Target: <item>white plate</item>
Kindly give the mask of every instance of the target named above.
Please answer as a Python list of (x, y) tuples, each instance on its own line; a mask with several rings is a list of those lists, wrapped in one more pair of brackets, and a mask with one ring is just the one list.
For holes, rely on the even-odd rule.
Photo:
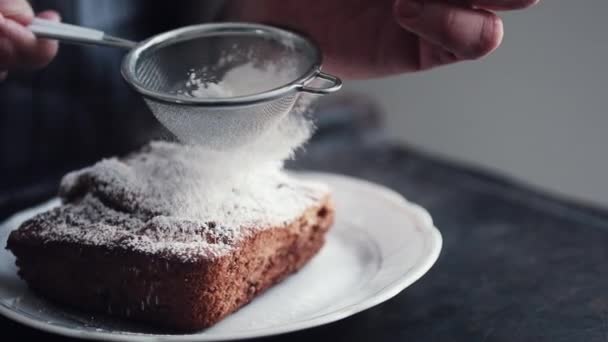
[[(343, 176), (319, 173), (304, 173), (299, 175), (327, 183), (332, 189), (336, 204), (336, 223), (328, 235), (327, 243), (318, 255), (301, 271), (274, 287), (245, 307), (211, 328), (192, 335), (169, 335), (159, 334), (105, 318), (93, 317), (56, 307), (33, 295), (17, 276), (13, 254), (0, 248), (0, 314), (29, 326), (50, 332), (78, 338), (130, 341), (211, 341), (258, 337), (295, 331), (337, 321), (385, 301), (396, 295), (426, 273), (439, 256), (442, 240), (428, 213), (420, 207), (408, 202), (395, 192), (371, 183)], [(26, 219), (57, 204), (56, 200), (22, 212), (0, 225), (0, 243), (4, 246), (9, 232)]]

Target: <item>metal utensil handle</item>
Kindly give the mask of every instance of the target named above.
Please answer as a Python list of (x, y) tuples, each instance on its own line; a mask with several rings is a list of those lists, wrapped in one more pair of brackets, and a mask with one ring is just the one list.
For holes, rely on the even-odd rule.
[(127, 49), (132, 49), (138, 43), (131, 41), (107, 35), (102, 31), (69, 24), (61, 23), (38, 18), (34, 18), (28, 28), (38, 37), (54, 39), (80, 44), (90, 44), (117, 47), (121, 47)]
[[(332, 93), (338, 91), (342, 86), (342, 81), (337, 77), (323, 72), (319, 71), (302, 84), (298, 85), (298, 90), (309, 93), (322, 95)], [(330, 82), (329, 86), (320, 87), (316, 87), (308, 86), (309, 83), (316, 79), (322, 79)]]

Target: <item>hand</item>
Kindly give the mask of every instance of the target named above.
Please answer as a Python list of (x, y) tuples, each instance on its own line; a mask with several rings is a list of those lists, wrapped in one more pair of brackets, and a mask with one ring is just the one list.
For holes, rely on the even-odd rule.
[[(58, 49), (58, 45), (56, 41), (36, 38), (33, 33), (26, 28), (34, 17), (33, 11), (29, 4), (26, 0), (0, 0), (0, 81), (6, 78), (9, 70), (21, 68), (40, 68), (45, 66), (53, 59), (56, 54)], [(41, 18), (58, 21), (61, 19), (55, 11), (45, 11), (36, 15)]]
[(295, 0), (235, 0), (233, 10), (239, 19), (263, 22), (289, 28), (309, 35), (319, 44), (324, 54), (324, 69), (345, 78), (368, 78), (423, 70), (460, 61), (477, 59), (490, 53), (498, 47), (503, 37), (503, 22), (493, 11), (520, 9), (535, 5), (539, 0), (313, 0), (309, 1)]

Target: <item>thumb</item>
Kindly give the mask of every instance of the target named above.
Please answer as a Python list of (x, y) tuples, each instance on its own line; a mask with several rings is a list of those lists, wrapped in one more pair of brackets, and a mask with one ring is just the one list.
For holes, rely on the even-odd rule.
[[(58, 45), (56, 41), (45, 39), (37, 39), (35, 35), (25, 26), (13, 19), (7, 18), (0, 18), (0, 69), (9, 70), (15, 68), (38, 68), (48, 65), (57, 53)], [(48, 11), (40, 13), (40, 17), (51, 20), (59, 20), (59, 15), (55, 12)]]

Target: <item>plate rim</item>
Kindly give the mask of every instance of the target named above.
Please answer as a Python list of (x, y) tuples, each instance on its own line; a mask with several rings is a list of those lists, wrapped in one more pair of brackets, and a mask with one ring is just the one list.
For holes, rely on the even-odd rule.
[[(409, 201), (401, 194), (381, 184), (366, 180), (342, 174), (314, 171), (288, 171), (298, 176), (318, 180), (332, 178), (336, 180), (349, 182), (373, 192), (401, 206), (408, 207), (411, 211), (411, 217), (416, 220), (416, 227), (423, 233), (426, 253), (421, 256), (413, 266), (406, 271), (398, 278), (363, 300), (331, 312), (305, 320), (297, 321), (280, 326), (232, 333), (224, 336), (210, 336), (190, 334), (177, 335), (169, 334), (126, 333), (116, 334), (109, 334), (104, 331), (84, 331), (58, 325), (49, 324), (30, 316), (25, 312), (18, 312), (4, 303), (0, 302), (0, 315), (26, 326), (46, 332), (79, 339), (113, 341), (201, 341), (231, 341), (241, 339), (257, 338), (285, 334), (333, 323), (378, 305), (394, 297), (425, 275), (439, 258), (443, 244), (442, 236), (427, 210), (416, 204)], [(2, 221), (0, 225), (4, 225), (14, 219), (22, 210)], [(43, 205), (49, 202), (44, 202), (39, 205)]]

